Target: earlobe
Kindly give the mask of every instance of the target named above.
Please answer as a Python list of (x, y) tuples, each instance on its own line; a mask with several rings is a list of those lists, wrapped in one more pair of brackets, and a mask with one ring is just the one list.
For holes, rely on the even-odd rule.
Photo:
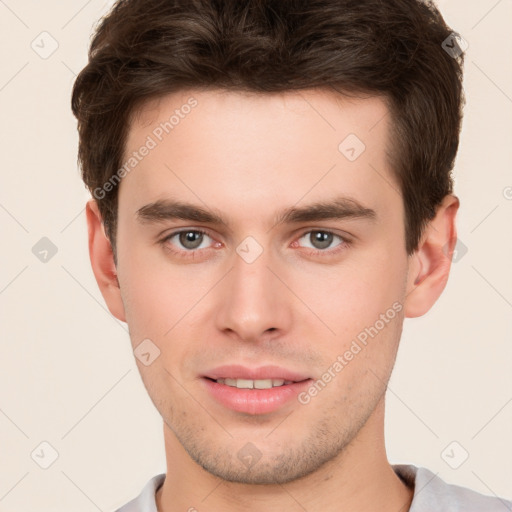
[(108, 307), (111, 313), (118, 319), (125, 322), (125, 313), (120, 290), (116, 267), (114, 261), (113, 253), (110, 241), (106, 235), (100, 212), (96, 201), (92, 199), (86, 203), (86, 214), (88, 229), (88, 233), (89, 253), (93, 272), (101, 292)]
[(460, 202), (457, 197), (451, 194), (446, 196), (436, 210), (436, 215), (428, 224), (416, 251), (410, 257), (406, 299), (404, 308), (405, 316), (411, 318), (421, 316), (428, 312), (441, 294), (447, 283), (451, 266), (451, 259), (457, 238), (455, 221)]

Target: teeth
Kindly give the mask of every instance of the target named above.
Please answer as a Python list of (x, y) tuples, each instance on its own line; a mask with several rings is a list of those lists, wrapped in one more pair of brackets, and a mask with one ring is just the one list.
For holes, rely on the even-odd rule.
[(243, 379), (235, 379), (228, 378), (224, 379), (217, 379), (216, 382), (241, 389), (269, 389), (273, 387), (277, 387), (288, 384), (292, 384), (292, 381), (286, 381), (283, 379), (261, 379), (257, 380)]

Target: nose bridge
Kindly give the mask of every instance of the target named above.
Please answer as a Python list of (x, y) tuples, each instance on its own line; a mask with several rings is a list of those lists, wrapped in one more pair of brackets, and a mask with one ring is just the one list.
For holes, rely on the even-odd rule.
[(240, 338), (246, 340), (256, 340), (270, 329), (286, 330), (289, 324), (290, 314), (284, 288), (275, 275), (275, 271), (269, 269), (277, 266), (270, 250), (257, 249), (253, 241), (249, 240), (240, 244), (234, 257), (232, 269), (223, 281), (220, 310), (217, 316), (218, 328), (224, 331), (229, 330), (237, 333)]

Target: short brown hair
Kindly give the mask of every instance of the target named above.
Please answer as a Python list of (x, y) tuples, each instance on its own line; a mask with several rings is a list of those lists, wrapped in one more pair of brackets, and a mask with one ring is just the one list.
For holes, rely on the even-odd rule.
[(72, 110), (78, 120), (79, 140), (79, 161), (84, 182), (96, 199), (115, 255), (115, 247), (118, 194), (116, 186), (98, 198), (94, 191), (102, 188), (121, 166), (131, 114), (147, 100), (188, 88), (217, 88), (265, 93), (321, 88), (347, 94), (383, 95), (391, 112), (392, 139), (391, 166), (404, 197), (406, 249), (409, 255), (416, 249), (425, 225), (435, 214), (435, 209), (445, 195), (452, 192), (453, 183), (451, 173), (458, 147), (463, 103), (462, 76), (463, 52), (448, 53), (445, 46), (459, 48), (455, 37), (432, 2), (416, 0), (119, 0), (99, 24), (91, 43), (88, 63), (75, 80), (72, 96)]

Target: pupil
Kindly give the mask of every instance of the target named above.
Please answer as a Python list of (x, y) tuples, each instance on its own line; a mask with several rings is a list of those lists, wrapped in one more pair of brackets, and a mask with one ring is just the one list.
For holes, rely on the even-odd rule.
[(317, 231), (312, 233), (313, 238), (312, 245), (319, 249), (324, 249), (328, 247), (332, 242), (332, 240), (333, 234), (324, 232)]

